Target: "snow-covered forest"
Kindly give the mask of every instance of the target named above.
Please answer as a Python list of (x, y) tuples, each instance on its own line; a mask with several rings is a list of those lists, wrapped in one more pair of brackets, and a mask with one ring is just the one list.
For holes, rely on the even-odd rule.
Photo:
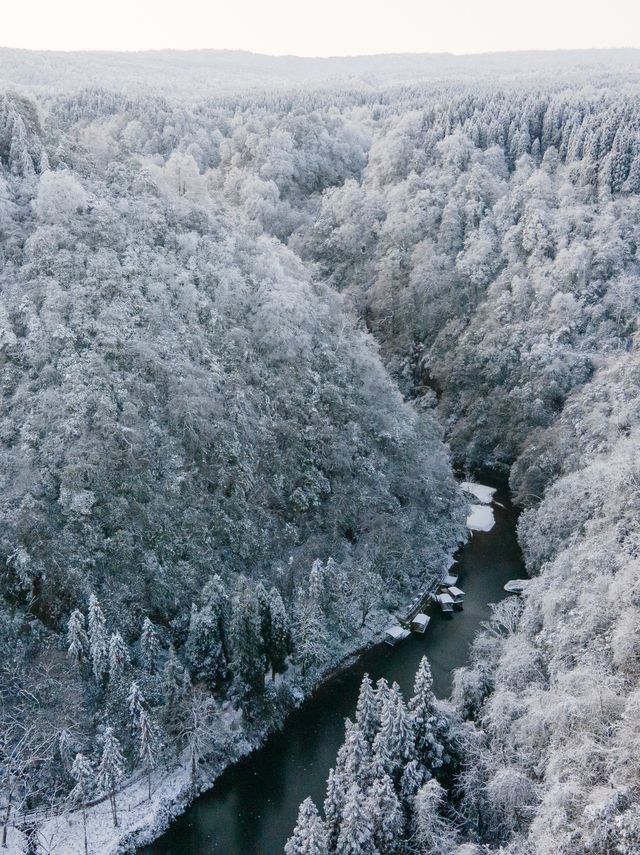
[(496, 606), (447, 702), (434, 699), (426, 659), (410, 699), (393, 686), (365, 682), (321, 806), (305, 801), (286, 855), (471, 855), (489, 850), (510, 855), (627, 855), (639, 851), (640, 569), (639, 377), (640, 87), (626, 70), (636, 54), (547, 59), (525, 73), (491, 82), (491, 62), (478, 78), (456, 66), (455, 79), (395, 85), (398, 66), (367, 82), (336, 66), (334, 84), (318, 86), (317, 69), (287, 88), (284, 66), (270, 92), (235, 94), (190, 84), (197, 62), (173, 93), (152, 91), (163, 64), (140, 65), (129, 90), (118, 74), (96, 87), (101, 65), (87, 64), (88, 88), (77, 85), (83, 63), (45, 81), (40, 56), (3, 52), (0, 103), (0, 647), (0, 813), (3, 840), (36, 838), (41, 815), (107, 800), (116, 825), (120, 787), (139, 774), (150, 791), (180, 763), (196, 791), (205, 764), (223, 765), (260, 740), (344, 657), (376, 639), (393, 611), (442, 574), (466, 532), (467, 501), (455, 485), (453, 466), (470, 473), (489, 467), (507, 478), (522, 509), (518, 532), (532, 580), (523, 595)]

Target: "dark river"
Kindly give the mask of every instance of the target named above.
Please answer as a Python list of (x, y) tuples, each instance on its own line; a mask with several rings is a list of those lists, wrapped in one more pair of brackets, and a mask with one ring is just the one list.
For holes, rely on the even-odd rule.
[(374, 681), (382, 676), (398, 682), (407, 698), (411, 691), (415, 672), (421, 657), (426, 654), (430, 660), (436, 693), (443, 697), (450, 691), (452, 670), (466, 663), (469, 646), (481, 622), (490, 616), (489, 604), (505, 597), (503, 586), (508, 579), (525, 577), (522, 560), (515, 533), (516, 514), (503, 488), (495, 496), (505, 507), (495, 507), (496, 525), (489, 533), (476, 533), (457, 555), (458, 584), (466, 593), (464, 611), (454, 613), (453, 619), (432, 613), (431, 623), (423, 636), (412, 635), (395, 648), (381, 644), (364, 653), (355, 664), (333, 677), (309, 700), (289, 717), (283, 731), (270, 737), (264, 747), (226, 771), (211, 790), (199, 797), (159, 840), (140, 851), (139, 855), (280, 855), (295, 823), (300, 802), (309, 794), (320, 808), (324, 799), (326, 778), (344, 736), (344, 718), (354, 714), (360, 681), (366, 671)]

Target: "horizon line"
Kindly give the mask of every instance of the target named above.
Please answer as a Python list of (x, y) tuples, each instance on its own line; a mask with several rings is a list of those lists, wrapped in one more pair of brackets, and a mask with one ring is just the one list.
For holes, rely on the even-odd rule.
[(525, 48), (464, 52), (458, 53), (446, 50), (438, 51), (396, 51), (348, 54), (306, 55), (290, 53), (270, 53), (242, 48), (223, 48), (209, 47), (175, 48), (170, 47), (126, 49), (106, 48), (35, 48), (0, 45), (0, 51), (7, 51), (52, 54), (113, 54), (133, 56), (143, 54), (174, 53), (213, 53), (242, 54), (273, 59), (318, 60), (327, 61), (387, 57), (447, 57), (458, 58), (532, 54), (585, 53), (594, 53), (640, 51), (640, 47), (633, 46), (589, 47)]

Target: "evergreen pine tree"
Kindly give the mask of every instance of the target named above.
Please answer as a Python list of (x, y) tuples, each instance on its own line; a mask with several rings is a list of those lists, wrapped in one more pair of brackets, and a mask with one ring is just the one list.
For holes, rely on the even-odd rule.
[(622, 188), (624, 192), (632, 194), (640, 193), (640, 151), (637, 151), (632, 154), (631, 159), (629, 174)]
[(260, 629), (263, 642), (265, 655), (270, 645), (271, 629), (271, 619), (269, 595), (262, 581), (258, 581), (255, 587), (255, 595), (258, 607), (258, 611), (260, 619)]
[(50, 165), (48, 155), (45, 149), (43, 147), (40, 152), (39, 163), (39, 170), (40, 174), (42, 174), (50, 169)]
[(151, 675), (155, 674), (158, 666), (159, 650), (159, 646), (158, 637), (153, 624), (149, 618), (145, 617), (140, 641), (141, 647), (141, 654), (142, 664), (146, 672)]
[(371, 747), (364, 737), (359, 727), (347, 718), (345, 722), (345, 740), (338, 752), (336, 762), (336, 768), (340, 773), (347, 788), (353, 783), (357, 783), (364, 788), (370, 783), (372, 776), (372, 760)]
[(138, 728), (139, 719), (141, 714), (145, 708), (145, 699), (136, 681), (131, 683), (131, 684), (127, 699), (127, 704), (130, 716), (132, 728), (134, 730)]
[(371, 745), (372, 744), (379, 724), (377, 714), (378, 711), (376, 697), (369, 674), (365, 674), (361, 683), (356, 709), (356, 721), (363, 735)]
[(379, 855), (374, 842), (373, 823), (366, 800), (357, 784), (353, 783), (347, 791), (341, 824), (336, 846), (336, 855)]
[(275, 680), (275, 674), (284, 672), (286, 665), (286, 658), (290, 650), (290, 637), (289, 622), (285, 606), (279, 591), (273, 586), (269, 592), (270, 630), (269, 642), (266, 646), (266, 653), (269, 664), (272, 670), (272, 676)]
[(536, 137), (533, 142), (531, 148), (531, 155), (537, 165), (539, 165), (541, 160), (541, 148), (540, 141), (539, 137)]
[(190, 684), (189, 678), (184, 668), (178, 659), (172, 644), (169, 649), (169, 654), (163, 670), (162, 681), (162, 691), (164, 704), (163, 717), (165, 728), (170, 733), (175, 734), (179, 722), (181, 705), (188, 691)]
[(234, 674), (234, 690), (245, 712), (254, 697), (264, 693), (265, 664), (257, 599), (254, 592), (246, 578), (241, 576), (233, 605), (230, 637), (232, 652), (231, 666)]
[(144, 766), (147, 774), (148, 786), (148, 798), (151, 799), (151, 777), (152, 771), (156, 766), (158, 761), (160, 750), (160, 739), (156, 728), (149, 714), (145, 709), (141, 709), (137, 717), (138, 739), (138, 755), (140, 760)]
[(438, 710), (435, 696), (432, 689), (433, 681), (431, 671), (427, 657), (423, 657), (416, 673), (414, 684), (414, 693), (409, 703), (409, 712), (415, 736), (417, 754), (422, 762), (428, 769), (433, 770), (440, 768), (443, 764), (445, 754), (441, 738), (446, 730), (446, 721)]
[(118, 686), (121, 682), (124, 676), (126, 670), (130, 664), (130, 659), (128, 649), (120, 633), (116, 631), (111, 636), (109, 644), (109, 681), (111, 686)]
[(27, 135), (25, 126), (22, 117), (16, 114), (13, 124), (11, 136), (11, 141), (9, 153), (9, 164), (13, 174), (25, 177), (35, 174), (33, 162), (28, 150)]
[(322, 605), (323, 595), (322, 576), (318, 561), (316, 562), (311, 572), (307, 590), (299, 589), (296, 601), (296, 634), (294, 646), (295, 656), (303, 674), (321, 666), (326, 661), (328, 640), (325, 617)]
[(324, 612), (326, 604), (326, 593), (324, 569), (321, 561), (317, 558), (313, 563), (309, 576), (308, 585), (309, 595), (313, 601), (317, 603)]
[(101, 683), (109, 669), (109, 656), (105, 618), (96, 596), (91, 594), (89, 602), (88, 620), (90, 652), (94, 676), (97, 682)]
[(97, 781), (100, 791), (109, 798), (112, 812), (114, 827), (118, 826), (116, 798), (117, 789), (124, 777), (125, 764), (119, 742), (115, 736), (112, 727), (106, 727), (104, 736), (102, 753), (97, 775)]
[(377, 682), (375, 695), (376, 701), (376, 721), (379, 726), (380, 718), (381, 720), (382, 709), (386, 699), (388, 699), (391, 693), (391, 690), (385, 678), (381, 677)]
[(285, 847), (285, 855), (329, 855), (329, 847), (327, 831), (314, 803), (311, 798), (307, 798), (300, 806), (296, 825), (292, 836), (288, 841)]
[(408, 762), (403, 771), (400, 784), (400, 792), (402, 803), (406, 813), (408, 814), (412, 811), (414, 799), (416, 794), (425, 781), (428, 776), (427, 770), (420, 764), (418, 760), (415, 759)]
[(95, 772), (89, 760), (81, 753), (77, 753), (73, 762), (71, 769), (71, 775), (75, 782), (75, 786), (71, 791), (69, 795), (70, 802), (80, 808), (82, 812), (84, 836), (84, 849), (85, 855), (88, 855), (87, 823), (86, 822), (86, 806), (90, 801), (95, 790)]
[(352, 583), (347, 573), (333, 558), (329, 558), (323, 570), (325, 615), (331, 618), (332, 624), (342, 637), (348, 637), (352, 631), (353, 621)]
[(397, 777), (406, 763), (413, 758), (415, 751), (414, 738), (411, 721), (398, 685), (394, 683), (388, 694), (384, 694), (380, 718), (380, 728), (374, 740), (373, 747), (377, 762), (377, 773), (382, 769), (393, 778)]
[(221, 640), (219, 636), (219, 626), (217, 618), (210, 606), (205, 604), (200, 610), (193, 603), (191, 609), (188, 636), (185, 646), (185, 654), (193, 681), (204, 681), (209, 688), (214, 688), (222, 677), (224, 673), (224, 663)]
[(209, 608), (214, 616), (217, 623), (217, 636), (220, 640), (222, 648), (222, 665), (226, 668), (230, 656), (228, 634), (228, 628), (230, 616), (230, 609), (229, 596), (225, 585), (219, 574), (214, 574), (205, 585), (202, 592), (202, 599), (203, 605)]
[(327, 786), (326, 797), (323, 805), (330, 848), (333, 851), (337, 843), (346, 796), (346, 792), (343, 779), (340, 772), (334, 769), (330, 769), (327, 781)]
[(373, 837), (376, 848), (380, 855), (397, 855), (401, 850), (404, 827), (404, 819), (400, 804), (391, 780), (386, 774), (382, 778), (376, 779), (367, 792), (367, 808), (373, 822)]
[(80, 610), (77, 609), (72, 612), (68, 622), (67, 633), (67, 652), (75, 667), (79, 668), (82, 663), (86, 661), (89, 648), (89, 642), (86, 630), (86, 623), (84, 615)]

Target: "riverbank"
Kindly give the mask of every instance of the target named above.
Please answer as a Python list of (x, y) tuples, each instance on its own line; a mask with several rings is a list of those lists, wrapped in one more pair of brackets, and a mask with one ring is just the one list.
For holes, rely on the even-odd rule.
[(319, 805), (323, 801), (326, 777), (344, 737), (344, 718), (353, 714), (362, 675), (366, 672), (375, 680), (382, 676), (397, 681), (407, 695), (410, 691), (419, 661), (426, 653), (431, 663), (436, 693), (441, 697), (449, 695), (453, 670), (467, 664), (469, 648), (482, 623), (491, 613), (488, 604), (506, 596), (502, 585), (524, 571), (516, 536), (517, 511), (510, 505), (507, 491), (502, 488), (496, 497), (503, 507), (496, 505), (496, 527), (489, 532), (477, 532), (457, 553), (460, 586), (466, 591), (465, 609), (449, 618), (434, 612), (426, 635), (413, 635), (396, 647), (380, 644), (369, 648), (350, 665), (341, 669), (317, 688), (310, 698), (289, 716), (283, 731), (273, 734), (261, 748), (224, 771), (209, 791), (195, 801), (171, 826), (169, 831), (138, 855), (280, 855), (293, 827), (300, 801), (309, 794)]
[[(148, 779), (137, 769), (117, 795), (118, 828), (114, 828), (110, 801), (106, 798), (86, 810), (89, 855), (128, 855), (158, 838), (200, 795), (209, 791), (225, 770), (259, 749), (278, 730), (273, 722), (266, 723), (263, 728), (248, 735), (241, 731), (241, 713), (236, 711), (228, 716), (229, 730), (239, 733), (224, 761), (200, 764), (195, 789), (191, 778), (189, 759), (186, 755), (181, 758), (181, 764), (168, 769), (157, 769), (152, 774), (152, 795), (148, 798)], [(68, 855), (84, 852), (84, 825), (81, 811), (74, 810), (44, 819), (36, 813), (39, 844), (48, 855)], [(302, 704), (308, 701), (323, 683), (330, 680), (379, 640), (390, 618), (388, 613), (376, 612), (364, 627), (369, 633), (369, 641), (347, 653), (318, 678), (318, 682), (305, 693), (295, 687), (291, 694), (295, 701), (289, 711), (289, 715)], [(19, 827), (10, 824), (5, 852), (9, 855), (25, 855), (26, 837)]]
[[(274, 779), (288, 775), (283, 770), (291, 750), (292, 730), (300, 734), (290, 780), (306, 777), (313, 766), (315, 797), (321, 799), (326, 773), (343, 738), (343, 719), (352, 714), (357, 688), (364, 672), (397, 680), (403, 688), (409, 691), (418, 662), (425, 651), (432, 662), (435, 689), (441, 697), (448, 694), (450, 671), (466, 662), (466, 651), (482, 619), (488, 616), (487, 602), (502, 596), (501, 584), (492, 589), (485, 576), (478, 589), (476, 583), (488, 572), (497, 545), (506, 541), (515, 545), (515, 515), (506, 494), (500, 493), (501, 503), (508, 507), (497, 506), (496, 532), (476, 532), (456, 553), (461, 582), (467, 593), (464, 611), (451, 620), (434, 613), (426, 636), (413, 636), (395, 649), (379, 642), (391, 616), (386, 610), (371, 613), (358, 639), (358, 647), (346, 648), (305, 693), (298, 689), (282, 732), (271, 723), (248, 734), (242, 728), (241, 715), (227, 706), (226, 722), (230, 736), (230, 751), (222, 762), (200, 765), (196, 792), (191, 782), (187, 757), (180, 766), (154, 773), (152, 799), (147, 798), (147, 778), (136, 775), (118, 796), (119, 828), (114, 830), (108, 800), (87, 811), (90, 855), (126, 855), (146, 846), (143, 855), (169, 855), (203, 853), (272, 855), (280, 850), (296, 816), (290, 816), (300, 802), (298, 788), (285, 801), (284, 816), (276, 821), (277, 830), (263, 833), (259, 841), (243, 841), (239, 848), (225, 838), (220, 848), (211, 848), (210, 835), (219, 837), (220, 822), (205, 823), (205, 842), (199, 838), (180, 849), (174, 838), (194, 811), (199, 815), (210, 794), (228, 790), (229, 782), (241, 778), (241, 791), (254, 776), (256, 762), (262, 769), (257, 778), (261, 783), (250, 799), (254, 805), (273, 790)], [(51, 854), (84, 851), (82, 817), (78, 811), (43, 822), (39, 834)], [(314, 710), (319, 708), (325, 730), (323, 746), (310, 758), (303, 743), (317, 726)], [(8, 853), (23, 853), (22, 834), (11, 828)], [(221, 820), (226, 826), (237, 811), (227, 805)], [(446, 652), (439, 648), (439, 641), (455, 633)], [(516, 568), (511, 561), (504, 580), (513, 577)], [(453, 647), (465, 651), (462, 657), (451, 656)], [(243, 847), (260, 846), (263, 839), (267, 848), (249, 849)], [(244, 824), (255, 827), (254, 816)], [(279, 765), (280, 774), (274, 774), (274, 768)]]
[[(228, 701), (224, 706), (224, 724), (229, 740), (224, 760), (213, 763), (200, 763), (195, 789), (191, 779), (189, 758), (185, 755), (178, 766), (158, 769), (152, 773), (152, 794), (149, 800), (147, 777), (137, 769), (117, 795), (119, 827), (114, 829), (109, 799), (105, 799), (86, 810), (86, 820), (90, 855), (126, 855), (155, 840), (181, 815), (198, 796), (210, 790), (225, 770), (261, 749), (269, 739), (278, 733), (277, 723), (271, 721), (260, 727), (243, 728), (242, 716)], [(342, 644), (312, 684), (305, 689), (301, 688), (294, 667), (289, 669), (283, 681), (290, 689), (291, 705), (286, 715), (291, 716), (302, 705), (308, 703), (323, 686), (335, 679), (382, 639), (384, 630), (394, 618), (391, 611), (379, 609), (371, 611), (363, 627)], [(84, 852), (84, 826), (81, 812), (76, 810), (47, 818), (37, 817), (38, 837), (41, 849), (51, 855), (67, 855)], [(9, 825), (6, 855), (22, 855), (26, 850), (25, 836), (17, 826)], [(443, 562), (442, 573), (450, 564), (450, 559)]]

